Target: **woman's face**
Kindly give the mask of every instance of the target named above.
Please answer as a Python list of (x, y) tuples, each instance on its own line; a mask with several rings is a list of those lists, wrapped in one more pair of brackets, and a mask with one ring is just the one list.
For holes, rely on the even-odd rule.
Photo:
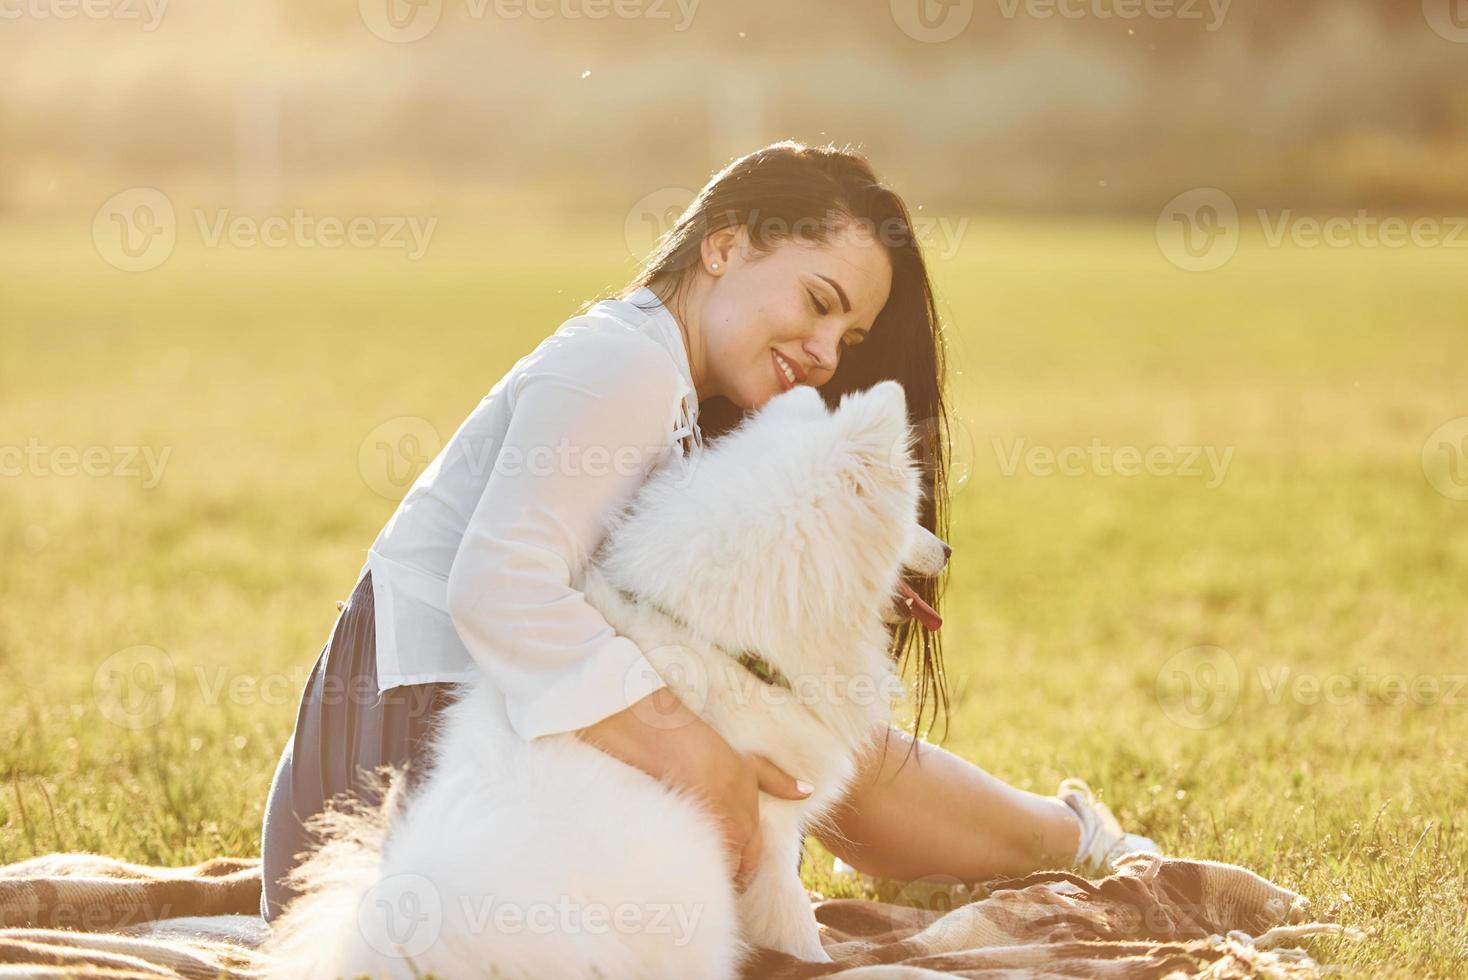
[(826, 244), (790, 239), (764, 254), (751, 248), (745, 227), (712, 234), (704, 241), (703, 267), (707, 277), (700, 307), (705, 377), (700, 398), (719, 393), (744, 410), (761, 407), (769, 398), (801, 383), (819, 388), (833, 377), (844, 347), (861, 343), (888, 300), (893, 268), (884, 246), (873, 236), (835, 232)]

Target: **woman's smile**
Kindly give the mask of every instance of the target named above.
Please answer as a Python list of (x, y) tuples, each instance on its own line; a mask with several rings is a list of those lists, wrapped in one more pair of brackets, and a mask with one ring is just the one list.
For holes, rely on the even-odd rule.
[(776, 350), (771, 349), (777, 380), (782, 390), (788, 391), (804, 380), (805, 373), (798, 365), (786, 358)]

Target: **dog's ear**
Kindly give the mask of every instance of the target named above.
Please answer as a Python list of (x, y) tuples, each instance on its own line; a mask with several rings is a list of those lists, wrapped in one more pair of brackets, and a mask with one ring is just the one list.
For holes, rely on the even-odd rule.
[(819, 392), (813, 387), (806, 385), (799, 385), (794, 388), (778, 394), (767, 400), (758, 413), (762, 416), (821, 417), (828, 415), (828, 410)]
[(846, 393), (835, 411), (841, 435), (857, 454), (874, 462), (887, 462), (896, 467), (908, 458), (912, 434), (908, 421), (905, 392), (900, 383), (891, 380), (881, 382), (864, 391)]

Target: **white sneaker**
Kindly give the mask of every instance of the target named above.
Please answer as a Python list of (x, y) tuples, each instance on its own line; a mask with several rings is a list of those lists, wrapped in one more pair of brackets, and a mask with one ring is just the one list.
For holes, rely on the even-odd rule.
[(1106, 804), (1097, 800), (1093, 791), (1085, 781), (1077, 778), (1069, 778), (1062, 781), (1056, 795), (1076, 813), (1081, 823), (1081, 835), (1074, 868), (1085, 877), (1104, 877), (1114, 872), (1116, 863), (1125, 855), (1137, 852), (1160, 854), (1160, 850), (1154, 841), (1146, 837), (1124, 832)]

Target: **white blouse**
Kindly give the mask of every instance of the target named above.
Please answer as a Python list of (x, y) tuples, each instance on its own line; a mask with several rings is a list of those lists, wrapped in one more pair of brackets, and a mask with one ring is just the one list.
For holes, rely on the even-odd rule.
[(643, 287), (623, 300), (606, 300), (565, 322), (498, 381), (415, 482), (367, 553), (374, 591), (378, 693), (403, 685), (468, 679), (483, 670), (504, 694), (508, 722), (523, 739), (583, 728), (621, 710), (665, 684), (629, 638), (617, 634), (579, 589), (588, 560), (605, 534), (607, 521), (676, 445), (678, 465), (691, 466), (703, 446), (688, 354), (677, 322), (652, 290)]

